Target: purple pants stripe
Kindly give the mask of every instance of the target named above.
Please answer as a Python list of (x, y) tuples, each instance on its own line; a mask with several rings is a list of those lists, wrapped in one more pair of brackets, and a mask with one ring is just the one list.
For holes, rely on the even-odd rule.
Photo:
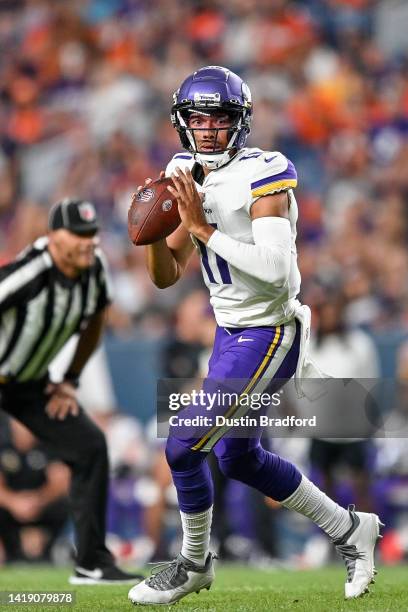
[[(241, 397), (252, 392), (256, 384), (268, 368), (282, 341), (284, 333), (284, 326), (279, 326), (274, 329), (274, 337), (265, 355), (261, 355), (260, 363), (258, 362), (256, 366), (255, 371), (251, 376), (248, 383), (240, 394)], [(221, 429), (221, 426), (215, 426), (200, 439), (192, 448), (194, 450), (200, 450), (211, 437)], [(230, 418), (236, 413), (239, 408), (239, 401), (229, 408), (225, 414), (225, 418)]]

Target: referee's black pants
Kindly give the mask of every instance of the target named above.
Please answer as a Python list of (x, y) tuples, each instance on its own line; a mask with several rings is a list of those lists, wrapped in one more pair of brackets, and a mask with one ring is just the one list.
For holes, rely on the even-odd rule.
[(111, 553), (105, 545), (106, 524), (105, 526), (109, 468), (106, 442), (104, 434), (90, 419), (81, 408), (78, 416), (68, 415), (63, 421), (50, 419), (44, 410), (49, 399), (44, 392), (47, 381), (5, 384), (0, 385), (0, 405), (2, 409), (22, 423), (59, 458), (70, 467), (72, 474), (70, 496), (70, 503), (76, 538), (76, 565), (86, 568), (105, 567), (114, 563)]

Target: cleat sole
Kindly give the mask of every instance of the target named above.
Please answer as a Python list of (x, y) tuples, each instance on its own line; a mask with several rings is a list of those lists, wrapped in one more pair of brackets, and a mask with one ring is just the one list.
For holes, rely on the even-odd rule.
[(209, 591), (211, 588), (212, 582), (209, 583), (211, 584), (206, 584), (198, 589), (198, 591), (196, 591), (197, 595), (204, 589), (207, 591)]
[(206, 589), (208, 591), (209, 591), (212, 585), (212, 583), (210, 583), (210, 584), (202, 586), (199, 590), (195, 591), (197, 595), (198, 594), (199, 594), (201, 590)]

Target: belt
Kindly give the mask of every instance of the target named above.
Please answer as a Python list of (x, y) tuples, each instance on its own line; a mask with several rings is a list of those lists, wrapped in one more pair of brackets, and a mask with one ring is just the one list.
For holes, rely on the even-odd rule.
[(48, 376), (43, 377), (39, 379), (34, 380), (22, 381), (18, 381), (15, 377), (11, 376), (6, 376), (0, 375), (0, 388), (3, 387), (14, 389), (22, 389), (20, 390), (42, 387), (40, 386), (45, 386), (48, 380)]

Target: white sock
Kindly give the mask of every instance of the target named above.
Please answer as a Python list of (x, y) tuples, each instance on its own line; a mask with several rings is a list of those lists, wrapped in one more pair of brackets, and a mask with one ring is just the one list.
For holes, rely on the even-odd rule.
[(299, 486), (287, 499), (282, 502), (282, 505), (298, 512), (309, 518), (314, 522), (333, 539), (337, 539), (343, 536), (350, 528), (352, 524), (348, 511), (340, 506), (331, 499), (303, 475)]
[(204, 566), (209, 550), (209, 546), (211, 527), (213, 505), (209, 509), (203, 512), (188, 514), (180, 511), (183, 531), (183, 540), (181, 553), (184, 557), (197, 564)]

